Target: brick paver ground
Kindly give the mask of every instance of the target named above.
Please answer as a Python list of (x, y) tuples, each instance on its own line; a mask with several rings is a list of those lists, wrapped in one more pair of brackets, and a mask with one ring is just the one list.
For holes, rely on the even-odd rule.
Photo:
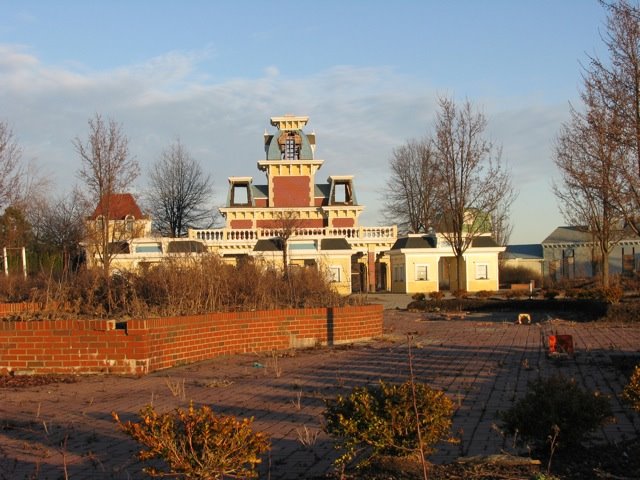
[[(140, 377), (93, 376), (80, 378), (77, 383), (0, 390), (0, 479), (115, 479), (146, 479), (134, 455), (138, 446), (117, 430), (109, 412), (117, 411), (123, 419), (135, 419), (139, 409), (151, 402), (160, 412), (190, 404), (209, 404), (216, 412), (255, 417), (254, 429), (270, 433), (273, 448), (260, 469), (262, 478), (285, 479), (308, 478), (328, 472), (336, 455), (328, 437), (320, 431), (324, 401), (357, 385), (373, 384), (379, 380), (402, 382), (408, 377), (407, 333), (413, 332), (414, 367), (418, 380), (446, 390), (457, 407), (453, 427), (463, 440), (457, 445), (443, 445), (432, 460), (443, 463), (462, 455), (493, 454), (511, 445), (496, 429), (496, 411), (506, 408), (526, 391), (527, 381), (557, 372), (573, 377), (582, 385), (610, 396), (617, 421), (600, 431), (601, 439), (616, 440), (640, 434), (640, 421), (618, 399), (627, 379), (618, 366), (640, 362), (640, 325), (580, 324), (534, 317), (534, 325), (515, 325), (513, 315), (476, 314), (453, 320), (433, 320), (425, 315), (390, 309), (385, 311), (385, 337), (364, 344), (293, 351), (284, 356), (241, 355), (185, 366)], [(574, 359), (554, 360), (546, 357), (544, 340), (550, 332), (573, 335), (577, 350)]]

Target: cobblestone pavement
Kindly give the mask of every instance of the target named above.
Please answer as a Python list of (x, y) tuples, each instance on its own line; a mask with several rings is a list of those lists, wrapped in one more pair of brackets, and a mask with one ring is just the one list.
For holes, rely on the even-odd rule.
[[(135, 458), (137, 444), (117, 430), (110, 413), (116, 410), (124, 420), (137, 418), (137, 411), (150, 402), (161, 411), (188, 406), (189, 402), (210, 404), (215, 412), (255, 418), (254, 429), (270, 433), (273, 449), (260, 468), (260, 478), (283, 479), (309, 478), (329, 472), (336, 454), (328, 437), (320, 430), (324, 401), (355, 386), (375, 383), (379, 380), (402, 382), (408, 377), (407, 333), (412, 332), (414, 347), (414, 367), (418, 380), (446, 390), (457, 407), (453, 429), (463, 439), (459, 445), (443, 445), (431, 460), (444, 463), (459, 456), (496, 453), (510, 444), (496, 430), (496, 413), (525, 392), (528, 381), (557, 372), (573, 377), (584, 386), (610, 396), (617, 421), (600, 431), (601, 439), (614, 440), (640, 434), (640, 420), (622, 405), (618, 397), (627, 380), (620, 366), (640, 363), (640, 325), (582, 324), (533, 317), (533, 325), (516, 325), (512, 314), (472, 314), (452, 320), (434, 320), (425, 314), (389, 309), (385, 311), (385, 336), (372, 342), (289, 352), (285, 356), (239, 355), (176, 368), (140, 377), (87, 376), (72, 384), (60, 384), (14, 389), (0, 389), (0, 479), (142, 479), (141, 465)], [(547, 359), (544, 339), (552, 333), (573, 335), (576, 348), (575, 358), (560, 360)]]

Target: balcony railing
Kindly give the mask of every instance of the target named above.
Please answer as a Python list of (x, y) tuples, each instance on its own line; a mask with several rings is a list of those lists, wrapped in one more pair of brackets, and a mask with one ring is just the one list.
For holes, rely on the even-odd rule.
[[(377, 227), (337, 228), (297, 228), (290, 239), (317, 238), (345, 238), (349, 240), (366, 242), (371, 241), (394, 241), (397, 236), (397, 226), (381, 226)], [(225, 227), (221, 228), (196, 230), (189, 229), (189, 238), (204, 241), (209, 244), (240, 243), (252, 243), (260, 239), (274, 238), (279, 236), (279, 230), (275, 228), (241, 229), (232, 229)]]

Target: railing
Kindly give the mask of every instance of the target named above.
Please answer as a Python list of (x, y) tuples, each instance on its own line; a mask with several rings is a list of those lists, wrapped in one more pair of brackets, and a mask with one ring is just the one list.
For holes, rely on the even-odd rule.
[[(385, 240), (389, 241), (394, 240), (397, 236), (397, 226), (379, 226), (381, 227), (333, 228), (297, 228), (291, 238), (323, 238), (340, 237), (355, 240), (366, 241)], [(220, 243), (238, 243), (253, 242), (260, 239), (264, 239), (273, 238), (279, 236), (279, 229), (275, 228), (241, 229), (233, 229), (222, 227), (223, 228), (196, 230), (193, 229), (189, 230), (189, 238), (194, 239), (201, 240), (211, 244)]]

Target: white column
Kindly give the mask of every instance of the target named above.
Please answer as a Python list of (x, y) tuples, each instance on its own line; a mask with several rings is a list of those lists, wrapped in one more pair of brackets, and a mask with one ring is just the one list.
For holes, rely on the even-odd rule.
[(27, 270), (26, 253), (26, 249), (23, 245), (22, 250), (22, 260), (23, 272), (25, 279), (27, 276)]

